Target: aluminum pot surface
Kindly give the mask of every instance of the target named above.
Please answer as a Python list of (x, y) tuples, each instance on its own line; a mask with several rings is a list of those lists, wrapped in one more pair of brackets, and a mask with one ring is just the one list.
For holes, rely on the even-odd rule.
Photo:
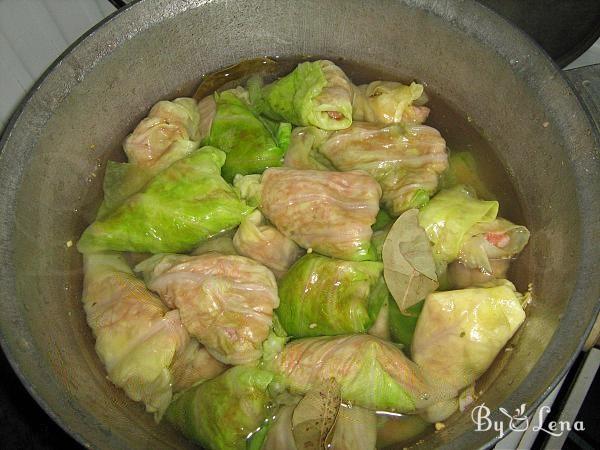
[[(104, 164), (118, 154), (121, 141), (157, 100), (191, 93), (200, 75), (252, 57), (267, 55), (320, 55), (347, 59), (428, 82), (428, 89), (471, 117), (509, 174), (533, 237), (519, 266), (533, 284), (535, 297), (512, 352), (502, 355), (494, 381), (479, 400), (492, 407), (491, 419), (504, 420), (497, 407), (513, 410), (524, 402), (530, 412), (553, 389), (577, 354), (597, 313), (600, 288), (600, 263), (597, 246), (600, 229), (600, 150), (589, 120), (560, 71), (538, 47), (512, 26), (475, 2), (411, 0), (364, 2), (356, 0), (259, 0), (250, 2), (219, 0), (143, 0), (108, 18), (65, 52), (36, 85), (6, 129), (0, 147), (0, 283), (1, 300), (0, 339), (10, 362), (29, 391), (54, 419), (84, 445), (96, 448), (193, 448), (192, 444), (164, 422), (156, 426), (152, 417), (109, 382), (96, 354), (80, 301), (82, 275), (80, 254), (66, 244), (77, 240), (99, 199)], [(489, 445), (496, 437), (495, 431), (474, 432), (469, 412), (452, 418), (444, 430), (426, 437), (425, 446), (464, 449)]]

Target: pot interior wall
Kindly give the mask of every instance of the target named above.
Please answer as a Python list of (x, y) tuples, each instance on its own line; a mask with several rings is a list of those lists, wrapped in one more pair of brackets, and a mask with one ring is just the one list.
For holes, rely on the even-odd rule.
[[(184, 448), (192, 446), (166, 424), (154, 425), (152, 417), (109, 383), (96, 356), (80, 302), (81, 284), (81, 259), (73, 245), (92, 216), (99, 199), (106, 160), (119, 158), (121, 141), (156, 101), (191, 93), (200, 75), (248, 58), (266, 55), (322, 55), (350, 60), (361, 66), (428, 83), (426, 88), (455, 114), (467, 115), (493, 153), (487, 164), (506, 174), (508, 196), (520, 204), (508, 207), (522, 215), (533, 236), (514, 273), (522, 289), (531, 281), (535, 300), (528, 308), (528, 320), (520, 332), (513, 352), (502, 355), (492, 378), (496, 378), (480, 400), (493, 407), (501, 403), (510, 409), (521, 403), (533, 404), (546, 391), (574, 353), (593, 311), (593, 299), (581, 306), (587, 317), (569, 314), (572, 333), (564, 332), (564, 351), (552, 350), (538, 363), (566, 313), (580, 269), (582, 215), (572, 154), (580, 146), (593, 146), (590, 136), (578, 142), (573, 136), (583, 136), (590, 126), (553, 67), (530, 44), (516, 48), (494, 47), (495, 32), (479, 31), (481, 26), (496, 26), (483, 9), (451, 1), (444, 7), (413, 1), (376, 3), (299, 1), (293, 2), (195, 2), (151, 0), (135, 5), (93, 33), (52, 72), (29, 103), (9, 137), (3, 158), (13, 155), (22, 162), (13, 177), (17, 194), (11, 246), (16, 282), (2, 328), (12, 321), (14, 329), (2, 333), (10, 354), (30, 387), (61, 423), (82, 441), (96, 447), (129, 448)], [(468, 415), (452, 418), (453, 426), (428, 438), (429, 445), (482, 446), (494, 433), (477, 433), (466, 440), (464, 433), (473, 427)], [(536, 364), (544, 376), (535, 383), (525, 381)], [(563, 117), (564, 104), (571, 108), (569, 117)]]

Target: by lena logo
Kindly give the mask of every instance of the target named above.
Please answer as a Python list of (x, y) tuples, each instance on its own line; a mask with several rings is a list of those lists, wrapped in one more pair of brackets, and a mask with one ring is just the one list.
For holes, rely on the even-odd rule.
[[(504, 436), (508, 431), (523, 432), (530, 428), (530, 420), (525, 414), (526, 405), (524, 403), (511, 414), (504, 408), (500, 406), (499, 411), (508, 418), (508, 425), (503, 421), (490, 419), (491, 410), (484, 403), (477, 406), (472, 410), (471, 415), (472, 420), (476, 427), (476, 431), (486, 431), (493, 430), (497, 431), (500, 437)], [(560, 436), (564, 433), (572, 430), (579, 431), (585, 431), (583, 421), (577, 421), (572, 424), (567, 421), (549, 421), (544, 429), (544, 419), (550, 411), (550, 406), (542, 406), (537, 412), (536, 420), (531, 421), (536, 424), (531, 427), (532, 431), (537, 432), (541, 431), (549, 434), (553, 436)]]

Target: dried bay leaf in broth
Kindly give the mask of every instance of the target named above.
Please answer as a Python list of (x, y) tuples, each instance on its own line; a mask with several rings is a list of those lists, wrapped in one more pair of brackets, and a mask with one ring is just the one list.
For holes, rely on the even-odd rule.
[(411, 209), (402, 214), (396, 221), (390, 230), (383, 245), (382, 256), (384, 267), (384, 276), (386, 283), (400, 310), (404, 311), (420, 301), (428, 294), (434, 291), (438, 286), (435, 264), (430, 244), (425, 231), (418, 225), (418, 209)]
[(341, 388), (334, 378), (330, 378), (320, 386), (309, 391), (299, 403), (295, 409), (292, 418), (292, 424), (295, 443), (299, 450), (317, 449), (322, 450), (327, 448), (331, 438), (330, 434), (336, 423), (341, 405)]

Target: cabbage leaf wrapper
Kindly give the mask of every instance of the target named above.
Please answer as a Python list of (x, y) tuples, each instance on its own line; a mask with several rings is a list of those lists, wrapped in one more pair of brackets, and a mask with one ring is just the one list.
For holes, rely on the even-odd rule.
[(225, 370), (226, 366), (213, 358), (195, 339), (191, 339), (182, 324), (177, 310), (170, 311), (147, 289), (142, 281), (136, 278), (122, 257), (115, 254), (93, 254), (84, 256), (84, 289), (82, 299), (88, 323), (96, 338), (96, 350), (107, 371), (109, 380), (123, 389), (131, 399), (145, 403), (147, 412), (154, 412), (156, 420), (160, 419), (170, 402), (174, 391), (182, 390), (198, 382), (213, 378)]
[(289, 342), (278, 355), (264, 362), (265, 368), (278, 374), (284, 384), (294, 393), (304, 393), (328, 379), (333, 378), (341, 385), (342, 400), (365, 408), (403, 413), (413, 413), (445, 397), (438, 386), (431, 387), (426, 381), (418, 366), (409, 360), (398, 347), (391, 343), (366, 334), (337, 337), (320, 337), (299, 339)]
[(414, 82), (407, 86), (398, 82), (384, 81), (375, 81), (367, 84), (354, 87), (353, 103), (353, 120), (384, 124), (400, 123), (415, 124), (421, 124), (427, 119), (430, 109), (422, 105), (427, 99), (422, 85)]
[(130, 161), (125, 163), (113, 161), (108, 161), (103, 184), (104, 198), (98, 214), (98, 218), (104, 217), (119, 206), (129, 197), (139, 191), (154, 177), (175, 162), (185, 157), (198, 148), (200, 140), (207, 134), (202, 129), (203, 116), (208, 113), (200, 108), (192, 98), (179, 98), (172, 101), (161, 101), (154, 105), (147, 117), (141, 121), (135, 129), (125, 140), (123, 148)]
[(267, 267), (279, 278), (285, 274), (296, 260), (302, 255), (303, 251), (294, 241), (284, 235), (276, 228), (264, 222), (266, 222), (260, 211), (256, 210), (243, 219), (238, 229), (233, 238), (233, 244), (237, 252), (241, 255), (251, 258)]
[(267, 167), (277, 167), (282, 165), (283, 158), (291, 129), (290, 124), (272, 124), (274, 133), (273, 135), (263, 120), (256, 115), (244, 100), (242, 88), (215, 94), (216, 102), (216, 113), (211, 128), (208, 143), (222, 150), (228, 155), (222, 170), (222, 175), (230, 183), (236, 174), (244, 175), (262, 173)]
[(411, 358), (420, 366), (427, 377), (438, 377), (458, 395), (460, 390), (470, 385), (486, 371), (500, 351), (524, 321), (525, 315), (522, 305), (523, 298), (509, 281), (503, 279), (498, 286), (467, 289), (432, 293), (426, 299), (418, 320), (412, 343)]
[(276, 121), (289, 122), (297, 126), (303, 126), (312, 125), (325, 130), (336, 130), (346, 128), (352, 123), (352, 104), (353, 88), (351, 82), (340, 68), (330, 61), (324, 60), (301, 63), (289, 74), (268, 85), (261, 87), (258, 79), (250, 80), (248, 86), (251, 101), (256, 109), (262, 114)]
[(491, 274), (494, 272), (493, 261), (504, 260), (509, 259), (521, 252), (528, 242), (530, 234), (526, 227), (514, 224), (506, 219), (498, 218), (490, 222), (478, 223), (469, 229), (467, 234), (469, 237), (465, 239), (463, 244), (459, 252), (459, 260), (465, 264), (468, 268), (474, 269), (478, 269), (487, 274)]
[(136, 164), (151, 164), (161, 158), (164, 154), (169, 152), (172, 144), (179, 140), (190, 140), (198, 143), (203, 137), (200, 133), (200, 114), (196, 101), (191, 98), (179, 98), (172, 101), (161, 101), (154, 105), (146, 118), (141, 121), (130, 135), (124, 141), (123, 148), (130, 162)]
[(497, 201), (488, 201), (478, 200), (463, 184), (453, 188), (441, 191), (428, 202), (419, 212), (419, 225), (424, 228), (433, 247), (433, 254), (436, 264), (438, 275), (445, 272), (447, 264), (457, 258), (470, 229), (476, 224), (492, 222), (496, 218), (499, 206)]
[(213, 253), (207, 253), (199, 256), (175, 255), (171, 254), (156, 255), (138, 265), (135, 270), (143, 273), (149, 288), (158, 293), (168, 306), (179, 309), (182, 322), (191, 335), (198, 339), (216, 359), (228, 364), (243, 364), (258, 360), (262, 354), (262, 342), (267, 339), (273, 320), (273, 309), (279, 305), (276, 281), (272, 273), (264, 266), (246, 257)]
[(311, 170), (294, 170), (286, 168), (272, 168), (266, 170), (261, 178), (239, 177), (234, 183), (245, 198), (252, 204), (258, 204), (260, 210), (279, 231), (302, 247), (327, 256), (354, 261), (367, 260), (373, 257), (370, 240), (372, 235), (371, 225), (375, 222), (379, 208), (380, 188), (376, 181), (365, 172), (355, 171), (342, 173)]
[(269, 413), (271, 400), (266, 390), (273, 378), (272, 373), (254, 367), (236, 366), (214, 379), (196, 386), (184, 392), (173, 401), (166, 413), (166, 419), (181, 430), (185, 436), (207, 449), (214, 450), (245, 450), (247, 436), (259, 428)]
[(280, 305), (276, 312), (281, 324), (289, 336), (297, 337), (325, 336), (358, 333), (365, 333), (371, 328), (388, 296), (388, 292), (383, 277), (383, 263), (369, 261), (355, 262), (339, 260), (315, 254), (308, 254), (295, 263), (279, 284)]
[(355, 121), (349, 128), (330, 133), (308, 128), (295, 129), (285, 160), (285, 166), (297, 169), (318, 169), (322, 170), (332, 167), (340, 171), (363, 170), (372, 175), (380, 184), (383, 192), (381, 201), (387, 212), (396, 217), (406, 210), (423, 206), (436, 191), (440, 176), (448, 167), (446, 147), (445, 141), (436, 129), (422, 125), (405, 125), (401, 124), (383, 125)]
[(389, 325), (391, 341), (397, 343), (402, 344), (402, 350), (410, 356), (411, 346), (418, 319), (423, 308), (424, 300), (417, 303), (406, 309), (406, 311), (401, 311), (395, 301), (392, 300), (389, 304), (389, 308), (388, 312), (389, 316)]
[(156, 253), (165, 252), (185, 252), (191, 250), (205, 240), (221, 232), (236, 227), (241, 221), (243, 216), (252, 210), (239, 197), (235, 191), (220, 175), (220, 169), (225, 160), (225, 153), (213, 147), (203, 147), (171, 165), (149, 182), (143, 190), (127, 199), (123, 204), (106, 216), (92, 223), (84, 232), (78, 244), (78, 249), (83, 253), (103, 251), (107, 250)]

